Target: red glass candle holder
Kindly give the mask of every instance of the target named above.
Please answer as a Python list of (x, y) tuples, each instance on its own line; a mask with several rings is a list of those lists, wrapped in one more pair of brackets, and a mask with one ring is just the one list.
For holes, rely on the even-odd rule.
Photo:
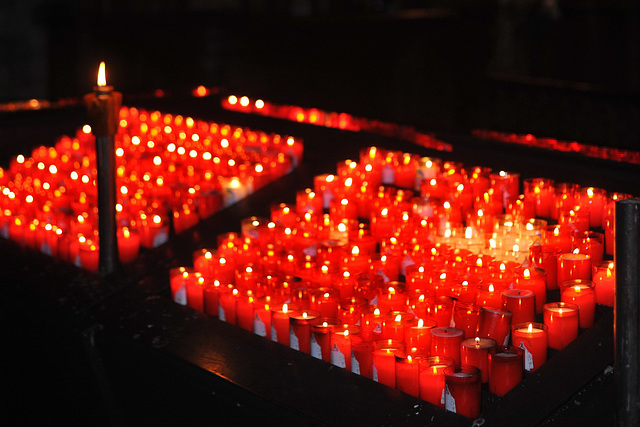
[(530, 290), (518, 289), (510, 289), (502, 292), (503, 308), (504, 311), (510, 311), (512, 314), (512, 322), (513, 324), (525, 322), (531, 322), (535, 320), (536, 310), (536, 301), (534, 292)]
[(271, 340), (289, 347), (290, 345), (290, 316), (300, 310), (298, 305), (287, 303), (279, 304), (271, 308)]
[(396, 389), (419, 398), (420, 397), (419, 378), (419, 361), (422, 356), (418, 353), (408, 352), (405, 350), (395, 352), (395, 354)]
[(546, 283), (546, 274), (545, 269), (533, 267), (518, 267), (515, 271), (514, 289), (529, 290), (533, 292), (535, 296), (535, 310), (537, 314), (541, 314), (543, 305), (546, 303), (547, 288)]
[(475, 418), (479, 416), (481, 411), (481, 375), (480, 371), (477, 367), (468, 365), (451, 366), (444, 369), (445, 385), (444, 401), (445, 409), (469, 418)]
[(558, 350), (562, 350), (574, 340), (577, 338), (579, 330), (579, 308), (576, 304), (561, 302), (546, 303), (543, 310), (544, 323), (548, 328), (548, 347)]
[(442, 356), (429, 356), (420, 360), (419, 376), (420, 396), (423, 400), (440, 407), (444, 407), (444, 397), (445, 381), (444, 372), (445, 368), (455, 366), (455, 362), (451, 358)]
[(496, 341), (489, 338), (475, 337), (466, 339), (461, 344), (461, 361), (462, 365), (472, 365), (479, 369), (481, 374), (481, 382), (484, 383), (488, 382), (488, 354), (489, 350), (497, 345)]
[(291, 329), (290, 338), (290, 346), (292, 349), (300, 351), (306, 354), (311, 354), (311, 327), (318, 324), (321, 318), (319, 312), (311, 310), (301, 310), (289, 316)]
[(592, 275), (596, 294), (596, 302), (599, 304), (613, 307), (615, 302), (615, 288), (616, 282), (615, 269), (615, 265), (613, 261), (607, 261), (601, 263), (594, 267)]
[(400, 350), (404, 350), (404, 345), (402, 342), (395, 340), (381, 340), (374, 342), (373, 357), (373, 380), (379, 382), (393, 388), (396, 386), (395, 363), (395, 353)]
[(360, 327), (356, 325), (343, 325), (335, 326), (331, 333), (331, 363), (336, 366), (351, 371), (352, 349), (352, 336), (360, 334)]
[(480, 320), (482, 309), (473, 303), (455, 301), (454, 306), (451, 326), (464, 330), (464, 337), (467, 338), (474, 337), (477, 332)]
[(498, 396), (502, 396), (507, 393), (522, 381), (524, 372), (523, 364), (524, 352), (522, 349), (511, 346), (501, 346), (499, 345), (489, 350), (489, 391)]
[(559, 255), (558, 260), (558, 286), (564, 281), (578, 279), (591, 280), (592, 268), (591, 259), (589, 255), (580, 253), (564, 253)]
[(434, 319), (413, 319), (415, 320), (405, 327), (405, 335), (404, 339), (407, 349), (421, 353), (426, 353), (430, 352), (431, 344), (431, 337), (430, 330), (438, 326)]
[(352, 350), (351, 371), (354, 373), (373, 380), (373, 342), (364, 341), (361, 336), (353, 336), (351, 344), (352, 346)]
[(534, 371), (547, 361), (548, 337), (548, 328), (544, 323), (528, 322), (513, 324), (512, 339), (513, 346), (520, 348), (524, 351), (524, 367), (526, 371)]
[(320, 318), (317, 324), (312, 325), (311, 332), (312, 332), (310, 345), (311, 349), (311, 356), (329, 363), (331, 362), (331, 333), (335, 327), (339, 326), (340, 324), (339, 320), (334, 318)]
[(561, 293), (561, 302), (576, 304), (579, 308), (579, 327), (583, 329), (591, 327), (595, 320), (595, 316), (596, 296), (593, 281), (578, 279), (565, 281), (560, 283)]
[(548, 290), (558, 289), (557, 276), (558, 256), (562, 253), (560, 248), (556, 246), (543, 244), (545, 245), (531, 245), (530, 250), (529, 258), (531, 265), (543, 269), (546, 273), (546, 285)]
[(430, 354), (436, 356), (444, 356), (453, 359), (456, 365), (459, 365), (461, 360), (460, 351), (460, 345), (464, 338), (464, 333), (461, 329), (449, 327), (438, 327), (431, 329), (431, 347)]
[(382, 339), (391, 339), (404, 342), (405, 330), (415, 317), (414, 314), (403, 311), (395, 310), (391, 310), (384, 315), (382, 327)]
[(512, 316), (512, 312), (501, 310), (496, 310), (489, 308), (483, 308), (481, 316), (480, 324), (477, 335), (481, 337), (485, 337), (493, 339), (500, 345), (506, 345), (509, 341)]

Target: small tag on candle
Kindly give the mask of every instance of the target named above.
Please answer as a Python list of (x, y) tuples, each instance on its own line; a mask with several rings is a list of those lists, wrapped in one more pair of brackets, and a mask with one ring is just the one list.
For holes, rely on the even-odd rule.
[(290, 328), (290, 348), (300, 351), (299, 345), (299, 341), (297, 336), (292, 328)]
[(277, 336), (277, 332), (272, 322), (271, 327), (271, 332), (270, 330), (271, 340), (276, 342), (278, 341)]
[(359, 363), (355, 355), (352, 350), (351, 355), (351, 372), (356, 374), (360, 375), (360, 368)]
[(383, 282), (386, 283), (390, 281), (389, 277), (384, 273), (383, 269), (379, 269), (377, 272), (377, 275), (381, 276), (383, 278)]
[(218, 314), (219, 320), (224, 321), (226, 322), (226, 318), (225, 311), (222, 305), (223, 304), (219, 304), (219, 316)]
[(313, 244), (307, 247), (303, 250), (303, 253), (308, 256), (315, 257), (317, 256), (317, 247), (316, 243)]
[(376, 294), (377, 295), (373, 297), (369, 303), (371, 305), (377, 305), (378, 303), (378, 295)]
[(519, 348), (523, 349), (525, 354), (524, 355), (524, 362), (525, 370), (530, 371), (535, 368), (534, 367), (533, 357), (530, 351), (528, 350), (523, 341), (520, 342)]
[(0, 234), (3, 238), (8, 239), (9, 239), (9, 228), (6, 224), (0, 228)]
[(267, 336), (266, 326), (257, 313), (254, 318), (254, 326), (253, 324), (254, 333), (260, 336), (265, 337)]
[(406, 268), (411, 265), (415, 264), (414, 260), (413, 260), (409, 254), (405, 254), (405, 256), (403, 259), (401, 266), (401, 273), (404, 275), (406, 275)]
[(52, 254), (52, 252), (48, 242), (47, 243), (46, 241), (42, 243), (41, 248), (41, 252), (47, 255), (51, 256)]
[(380, 334), (382, 333), (382, 326), (381, 322), (378, 322), (373, 330), (373, 333)]
[(327, 209), (328, 208), (330, 207), (330, 203), (334, 196), (329, 190), (325, 190), (323, 193), (323, 208)]
[(187, 298), (186, 287), (187, 286), (183, 285), (176, 291), (174, 298), (174, 302), (175, 302), (181, 305), (187, 305)]
[(346, 368), (346, 362), (344, 354), (341, 352), (336, 343), (334, 345), (331, 351), (331, 363), (341, 368)]
[(76, 255), (75, 259), (74, 260), (74, 265), (78, 267), (82, 268), (82, 264), (81, 259), (79, 255)]
[(378, 372), (376, 367), (374, 363), (373, 366), (373, 370), (372, 379), (377, 382), (379, 382), (378, 377)]
[(456, 405), (454, 397), (452, 395), (449, 390), (447, 385), (445, 385), (445, 387), (443, 391), (443, 397), (445, 408), (447, 410), (455, 413), (456, 411)]
[(160, 230), (159, 230), (157, 234), (155, 236), (153, 240), (153, 247), (155, 248), (160, 246), (166, 242), (168, 241), (168, 234), (164, 228)]
[(382, 183), (385, 184), (394, 184), (395, 178), (395, 173), (394, 169), (390, 166), (389, 165), (385, 165), (382, 171)]
[(509, 344), (511, 332), (509, 331), (505, 337), (503, 344), (503, 346), (508, 346)]
[(321, 348), (317, 342), (314, 335), (312, 335), (310, 341), (310, 350), (311, 356), (316, 358), (318, 359), (322, 359)]

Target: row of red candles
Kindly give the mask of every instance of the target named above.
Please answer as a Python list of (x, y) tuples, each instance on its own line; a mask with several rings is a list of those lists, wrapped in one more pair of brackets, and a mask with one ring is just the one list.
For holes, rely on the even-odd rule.
[[(287, 173), (302, 160), (303, 144), (296, 138), (178, 116), (123, 107), (120, 111), (119, 130), (116, 137), (118, 247), (121, 262), (134, 260), (141, 247), (155, 247), (165, 242), (171, 226), (178, 233), (226, 206), (239, 200), (269, 182)], [(96, 161), (95, 142), (89, 126), (84, 126), (74, 137), (62, 136), (53, 147), (37, 147), (29, 157), (17, 156), (6, 170), (0, 170), (0, 228), (4, 236), (25, 245), (75, 263), (90, 270), (96, 270), (98, 261)]]
[[(460, 164), (420, 159), (418, 165), (430, 165), (428, 170), (416, 170), (413, 179), (421, 195), (413, 196), (413, 190), (397, 188), (398, 169), (388, 172), (389, 158), (407, 158), (405, 153), (386, 152), (372, 147), (362, 152), (359, 161), (339, 163), (337, 175), (315, 177), (315, 188), (298, 192), (295, 205), (273, 204), (270, 219), (253, 217), (242, 220), (242, 232), (219, 235), (217, 250), (201, 249), (194, 254), (193, 267), (181, 267), (171, 272), (171, 287), (174, 300), (325, 360), (439, 404), (445, 399), (424, 397), (420, 387), (421, 369), (433, 357), (451, 358), (456, 366), (461, 364), (465, 345), (478, 343), (486, 357), (488, 350), (480, 340), (491, 339), (500, 350), (494, 360), (516, 352), (519, 369), (509, 368), (510, 375), (497, 374), (492, 385), (486, 362), (464, 362), (478, 365), (480, 378), (490, 382), (489, 390), (501, 396), (522, 380), (522, 370), (536, 370), (546, 359), (548, 347), (561, 350), (578, 336), (579, 328), (588, 328), (594, 323), (596, 302), (612, 306), (615, 280), (613, 262), (601, 264), (606, 252), (602, 237), (607, 234), (613, 201), (626, 195), (606, 195), (594, 188), (581, 191), (577, 186), (561, 185), (578, 191), (560, 191), (552, 198), (563, 203), (569, 198), (581, 204), (571, 210), (586, 212), (589, 222), (605, 228), (605, 233), (585, 230), (569, 217), (563, 225), (546, 226), (538, 222), (538, 239), (532, 242), (525, 263), (501, 260), (483, 250), (479, 252), (437, 241), (442, 221), (450, 228), (457, 218), (467, 218), (464, 225), (471, 226), (472, 213), (484, 208), (485, 232), (500, 240), (498, 215), (508, 212), (512, 221), (533, 224), (524, 214), (529, 209), (538, 209), (542, 186), (550, 181), (537, 178), (538, 189), (518, 196), (517, 174), (494, 173), (482, 167), (467, 171)], [(351, 198), (369, 194), (368, 215), (347, 212)], [(485, 191), (467, 207), (460, 200), (465, 188)], [(425, 182), (447, 183), (439, 195), (427, 194)], [(546, 302), (547, 291), (561, 287), (561, 302)], [(390, 228), (376, 228), (376, 218), (386, 209)], [(412, 365), (411, 388), (402, 373)], [(373, 187), (379, 191), (352, 191), (355, 181), (360, 190)], [(390, 174), (394, 178), (390, 185), (379, 187)], [(384, 363), (382, 354), (398, 363)], [(487, 201), (494, 201), (494, 210), (487, 209)], [(451, 206), (457, 206), (458, 216), (453, 215)], [(468, 375), (457, 372), (455, 378)], [(544, 323), (534, 323), (541, 316)]]
[[(246, 96), (229, 95), (221, 100), (222, 107), (228, 110), (246, 113), (255, 114), (319, 126), (341, 129), (358, 132), (362, 131), (371, 133), (380, 134), (406, 140), (434, 150), (452, 152), (452, 145), (436, 138), (431, 135), (419, 132), (412, 126), (374, 120), (362, 117), (357, 117), (347, 113), (341, 113), (314, 108), (305, 108), (300, 106), (277, 104), (259, 99), (252, 99)], [(208, 90), (203, 87), (198, 87), (194, 92), (194, 96), (207, 96)]]

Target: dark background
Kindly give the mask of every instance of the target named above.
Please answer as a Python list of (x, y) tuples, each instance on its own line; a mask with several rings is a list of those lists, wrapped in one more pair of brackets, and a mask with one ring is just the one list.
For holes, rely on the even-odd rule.
[(415, 125), (425, 130), (466, 132), (478, 128), (528, 133), (601, 145), (635, 149), (640, 136), (638, 92), (640, 85), (639, 5), (636, 1), (610, 0), (316, 0), (227, 0), (223, 1), (135, 0), (5, 0), (0, 3), (0, 102), (36, 98), (56, 99), (81, 95), (93, 86), (99, 60), (107, 61), (109, 82), (128, 95), (162, 89), (170, 93), (188, 91), (201, 84), (278, 102), (313, 106)]

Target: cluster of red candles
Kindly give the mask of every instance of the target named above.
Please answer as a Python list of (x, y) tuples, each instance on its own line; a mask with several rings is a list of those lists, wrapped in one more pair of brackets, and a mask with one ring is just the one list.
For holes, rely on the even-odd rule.
[(551, 150), (577, 153), (589, 157), (611, 160), (621, 162), (636, 164), (640, 164), (640, 152), (611, 147), (603, 147), (595, 145), (586, 144), (575, 141), (567, 141), (546, 137), (540, 137), (530, 134), (523, 134), (507, 133), (489, 130), (473, 130), (472, 135), (479, 138), (488, 139), (509, 143), (516, 144)]
[[(341, 113), (314, 108), (306, 108), (299, 106), (275, 104), (261, 99), (252, 99), (246, 96), (230, 95), (222, 100), (222, 107), (229, 110), (262, 115), (287, 120), (313, 125), (359, 132), (361, 131), (385, 135), (406, 140), (431, 149), (450, 152), (452, 148), (451, 144), (447, 143), (432, 136), (418, 131), (412, 126), (374, 120), (362, 117), (357, 117), (347, 113)], [(201, 86), (194, 91), (199, 97), (208, 95), (208, 89)]]
[[(243, 198), (270, 181), (287, 173), (301, 161), (304, 147), (299, 139), (223, 124), (201, 121), (186, 117), (124, 107), (120, 109), (116, 148), (117, 235), (120, 260), (125, 263), (135, 259), (141, 247), (156, 247), (167, 240), (171, 228), (178, 233), (226, 206)], [(62, 136), (52, 148), (42, 146), (34, 149), (29, 157), (21, 155), (13, 159), (6, 170), (0, 169), (0, 231), (2, 235), (24, 245), (74, 263), (89, 270), (98, 270), (97, 200), (95, 139), (88, 124), (71, 136)]]
[[(518, 174), (476, 167), (372, 147), (362, 151), (358, 160), (340, 161), (335, 174), (315, 176), (314, 187), (297, 191), (295, 204), (278, 203), (271, 206), (270, 218), (252, 217), (241, 220), (241, 231), (218, 235), (217, 247), (198, 250), (193, 257), (193, 266), (175, 268), (169, 273), (173, 300), (308, 354), (469, 417), (479, 415), (481, 383), (488, 383), (489, 392), (502, 396), (522, 381), (525, 371), (533, 371), (546, 362), (548, 348), (561, 350), (594, 322), (596, 302), (612, 306), (614, 263), (599, 264), (611, 253), (605, 244), (613, 235), (594, 230), (610, 230), (614, 200), (627, 196), (540, 179), (526, 180), (522, 195)], [(560, 301), (547, 301), (548, 290), (562, 288)], [(547, 225), (554, 217), (559, 219), (556, 225)]]

